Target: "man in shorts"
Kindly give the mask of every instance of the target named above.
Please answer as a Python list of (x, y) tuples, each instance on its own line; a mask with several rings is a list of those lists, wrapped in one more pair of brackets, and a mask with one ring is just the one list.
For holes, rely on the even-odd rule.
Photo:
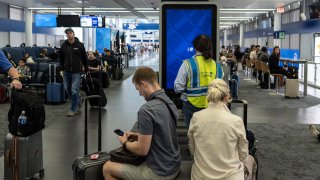
[[(161, 179), (168, 180), (174, 179), (178, 175), (181, 163), (180, 154), (176, 129), (176, 122), (178, 118), (178, 114), (177, 109), (173, 102), (167, 97), (164, 91), (157, 82), (157, 75), (150, 67), (142, 67), (137, 69), (132, 79), (136, 89), (140, 95), (144, 97), (147, 102), (140, 107), (138, 114), (138, 133), (127, 132), (122, 136), (118, 136), (120, 143), (128, 150), (134, 153), (142, 156), (146, 156), (146, 160), (138, 166), (108, 161), (105, 164), (103, 168), (103, 174), (105, 179), (110, 180), (116, 179), (141, 180)], [(129, 136), (136, 136), (138, 140), (133, 142), (128, 141)], [(164, 99), (168, 106), (163, 102), (155, 98), (160, 98)], [(173, 111), (173, 115), (171, 115), (169, 108)]]

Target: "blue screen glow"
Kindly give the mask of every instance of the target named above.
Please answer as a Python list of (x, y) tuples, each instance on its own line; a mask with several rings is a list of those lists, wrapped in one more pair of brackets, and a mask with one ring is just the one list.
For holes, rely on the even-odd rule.
[(166, 12), (166, 62), (166, 83), (164, 87), (166, 89), (173, 89), (174, 85), (174, 81), (177, 75), (179, 68), (184, 60), (191, 57), (195, 54), (195, 50), (192, 44), (192, 42), (197, 35), (205, 34), (212, 38), (212, 32), (213, 14), (212, 9), (208, 8), (209, 9), (167, 9)]
[(56, 15), (52, 14), (36, 14), (35, 17), (35, 21), (36, 27), (57, 27), (57, 20)]

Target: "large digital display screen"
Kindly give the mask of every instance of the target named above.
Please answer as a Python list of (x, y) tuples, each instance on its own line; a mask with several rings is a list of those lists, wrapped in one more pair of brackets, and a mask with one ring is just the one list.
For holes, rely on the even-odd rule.
[(57, 19), (56, 15), (52, 14), (35, 14), (35, 23), (36, 27), (57, 27)]
[(57, 26), (60, 27), (80, 27), (80, 20), (79, 15), (58, 15), (57, 22)]
[(80, 16), (80, 23), (81, 27), (103, 27), (103, 17), (99, 16)]
[(213, 57), (216, 57), (216, 42), (217, 13), (216, 6), (212, 4), (208, 5), (168, 5), (163, 5), (162, 12), (162, 24), (163, 28), (162, 33), (163, 34), (162, 39), (162, 53), (164, 56), (162, 59), (162, 87), (165, 89), (174, 89), (174, 81), (177, 75), (179, 68), (184, 60), (192, 57), (195, 53), (195, 49), (192, 42), (198, 36), (204, 34), (208, 36), (212, 39), (213, 47)]

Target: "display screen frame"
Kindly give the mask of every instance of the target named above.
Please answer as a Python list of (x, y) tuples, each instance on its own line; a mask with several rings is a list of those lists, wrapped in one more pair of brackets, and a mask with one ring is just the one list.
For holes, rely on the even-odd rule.
[[(105, 23), (104, 17), (100, 16), (90, 15), (80, 15), (80, 26), (86, 28), (103, 28)], [(91, 20), (91, 25), (83, 25), (82, 23), (82, 19), (84, 19), (85, 18), (90, 18)], [(95, 23), (97, 24), (93, 23), (93, 21), (96, 17), (97, 23)], [(99, 26), (99, 18), (101, 18), (101, 26)]]
[[(161, 8), (161, 43), (160, 76), (159, 80), (162, 87), (167, 93), (168, 94), (174, 94), (174, 88), (172, 87), (167, 88), (167, 63), (168, 59), (167, 54), (167, 21), (167, 16), (166, 12), (169, 10), (211, 10), (212, 14), (211, 32), (212, 42), (213, 52), (212, 50), (213, 55), (213, 59), (217, 59), (217, 46), (218, 38), (217, 34), (218, 20), (218, 16), (217, 5), (215, 4), (207, 3), (199, 4), (195, 4), (189, 3), (191, 4), (163, 4)], [(178, 68), (177, 71), (178, 73)]]
[[(57, 16), (54, 14), (35, 14), (35, 18), (34, 16), (35, 22), (35, 26), (38, 27), (57, 27)], [(39, 23), (42, 21), (39, 21), (39, 17), (48, 17), (55, 22), (52, 23), (54, 24), (50, 23)]]
[(58, 15), (57, 18), (57, 27), (80, 27), (80, 16), (78, 15)]

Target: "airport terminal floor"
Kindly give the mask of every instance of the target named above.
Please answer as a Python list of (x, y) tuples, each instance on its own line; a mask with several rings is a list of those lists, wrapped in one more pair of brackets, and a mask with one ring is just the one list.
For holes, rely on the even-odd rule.
[[(308, 92), (308, 96), (297, 99), (285, 99), (283, 95), (279, 94), (275, 94), (273, 89), (269, 90), (261, 90), (255, 80), (247, 80), (244, 72), (239, 72), (240, 84), (239, 93), (240, 99), (244, 98), (248, 98), (248, 128), (253, 130), (258, 141), (257, 145), (258, 171), (258, 176), (260, 180), (289, 180), (300, 179), (298, 180), (320, 179), (320, 162), (318, 159), (320, 155), (319, 149), (320, 145), (316, 139), (312, 137), (308, 129), (308, 124), (320, 124), (320, 119), (318, 119), (320, 112), (320, 91), (309, 87)], [(84, 147), (83, 143), (84, 121), (84, 104), (81, 109), (81, 114), (73, 117), (66, 117), (69, 104), (66, 103), (62, 105), (46, 105), (46, 127), (43, 131), (44, 163), (45, 173), (43, 180), (70, 180), (73, 176), (72, 165), (76, 157), (83, 155)], [(123, 70), (126, 74), (123, 81), (118, 81), (112, 80), (109, 88), (104, 89), (108, 99), (108, 104), (102, 111), (102, 151), (109, 151), (120, 145), (113, 130), (117, 128), (127, 131), (131, 129), (136, 120), (138, 108), (144, 103), (144, 98), (139, 95), (131, 81), (131, 76), (136, 68), (140, 66), (151, 66), (157, 71), (159, 67), (159, 58), (158, 54), (147, 54), (142, 57), (136, 57), (130, 60), (129, 69)], [(98, 109), (89, 109), (89, 152), (95, 152), (97, 149), (97, 129), (98, 125), (97, 121), (98, 113)], [(0, 170), (0, 180), (3, 176), (3, 141), (4, 137), (7, 132), (7, 113), (9, 108), (9, 104), (0, 104), (0, 133), (1, 137), (0, 152), (1, 157)], [(234, 106), (233, 112), (241, 116), (242, 108)]]

